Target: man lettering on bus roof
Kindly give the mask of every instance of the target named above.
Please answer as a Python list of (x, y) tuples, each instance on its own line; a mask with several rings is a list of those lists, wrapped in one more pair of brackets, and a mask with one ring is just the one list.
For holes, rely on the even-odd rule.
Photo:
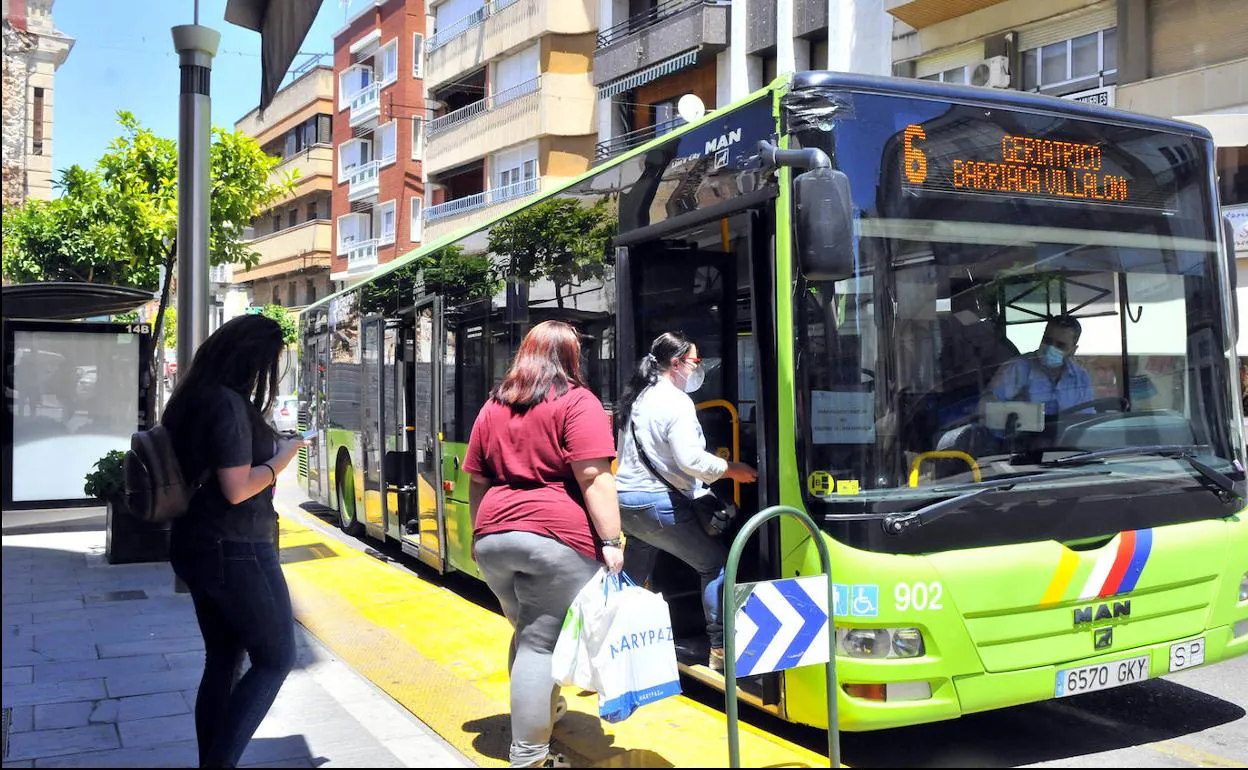
[(989, 388), (991, 398), (1001, 401), (1023, 401), (1045, 404), (1045, 415), (1052, 416), (1076, 406), (1086, 404), (1094, 399), (1090, 375), (1085, 369), (1073, 360), (1081, 333), (1081, 324), (1072, 316), (1063, 314), (1048, 320), (1039, 348), (1035, 351), (1018, 357), (1004, 364), (994, 378)]

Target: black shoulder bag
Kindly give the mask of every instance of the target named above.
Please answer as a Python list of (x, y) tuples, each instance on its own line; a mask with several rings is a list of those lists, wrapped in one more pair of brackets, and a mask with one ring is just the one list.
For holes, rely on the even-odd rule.
[(650, 473), (673, 492), (689, 501), (704, 531), (710, 536), (714, 537), (724, 535), (736, 513), (735, 507), (726, 504), (709, 488), (703, 495), (690, 499), (688, 495), (676, 487), (659, 472), (647, 456), (637, 435), (635, 424), (630, 424), (630, 429), (639, 458)]

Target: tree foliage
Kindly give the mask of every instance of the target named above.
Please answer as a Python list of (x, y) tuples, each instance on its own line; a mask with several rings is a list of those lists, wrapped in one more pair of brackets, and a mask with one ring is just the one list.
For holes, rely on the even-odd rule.
[[(91, 171), (74, 165), (62, 171), (56, 184), (62, 195), (53, 201), (30, 201), (3, 211), (3, 276), (13, 282), (84, 281), (130, 286), (161, 292), (160, 316), (167, 306), (177, 253), (177, 144), (145, 128), (130, 112), (120, 111), (117, 118), (122, 131)], [(251, 268), (260, 258), (242, 242), (243, 230), (257, 213), (293, 188), (294, 174), (285, 174), (274, 180), (269, 179), (279, 160), (265, 154), (253, 138), (215, 128), (210, 153), (211, 194), (210, 199), (209, 257), (212, 265), (231, 263)], [(160, 268), (165, 267), (165, 282), (160, 284)]]
[(388, 272), (369, 283), (363, 292), (361, 312), (365, 314), (397, 312), (400, 308), (410, 305), (416, 296), (416, 286), (422, 282), (425, 294), (439, 294), (454, 302), (488, 298), (500, 291), (503, 285), (503, 276), (487, 254), (465, 254), (462, 246), (453, 244), (417, 256), (402, 266)]
[(288, 345), (293, 344), (298, 341), (298, 326), (295, 316), (284, 307), (276, 304), (269, 304), (262, 307), (261, 314), (277, 322), (281, 328), (284, 343)]
[(490, 231), (488, 242), (490, 251), (503, 258), (506, 276), (529, 282), (547, 278), (554, 283), (557, 305), (563, 308), (563, 289), (575, 282), (602, 278), (605, 272), (606, 250), (615, 233), (614, 219), (604, 199), (588, 206), (574, 198), (557, 198), (524, 209), (496, 224)]

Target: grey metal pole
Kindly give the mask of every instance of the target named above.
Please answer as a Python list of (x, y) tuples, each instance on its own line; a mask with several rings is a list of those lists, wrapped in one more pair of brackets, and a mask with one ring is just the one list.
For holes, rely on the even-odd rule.
[(208, 27), (193, 24), (172, 27), (173, 42), (179, 55), (181, 75), (178, 154), (177, 302), (178, 306), (178, 374), (187, 371), (198, 347), (208, 335), (209, 252), (210, 128), (211, 110), (210, 85), (211, 65), (220, 41), (220, 33)]

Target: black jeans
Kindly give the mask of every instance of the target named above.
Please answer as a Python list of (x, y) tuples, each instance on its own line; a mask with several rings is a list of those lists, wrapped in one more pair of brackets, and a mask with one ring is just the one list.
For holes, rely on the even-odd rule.
[[(235, 767), (254, 733), (270, 709), (283, 682), (294, 666), (296, 655), (292, 606), (273, 542), (239, 542), (175, 537), (170, 551), (173, 570), (189, 587), (205, 644), (205, 668), (196, 699), (195, 720), (201, 767)], [(250, 658), (250, 669), (240, 677), (245, 651)]]

